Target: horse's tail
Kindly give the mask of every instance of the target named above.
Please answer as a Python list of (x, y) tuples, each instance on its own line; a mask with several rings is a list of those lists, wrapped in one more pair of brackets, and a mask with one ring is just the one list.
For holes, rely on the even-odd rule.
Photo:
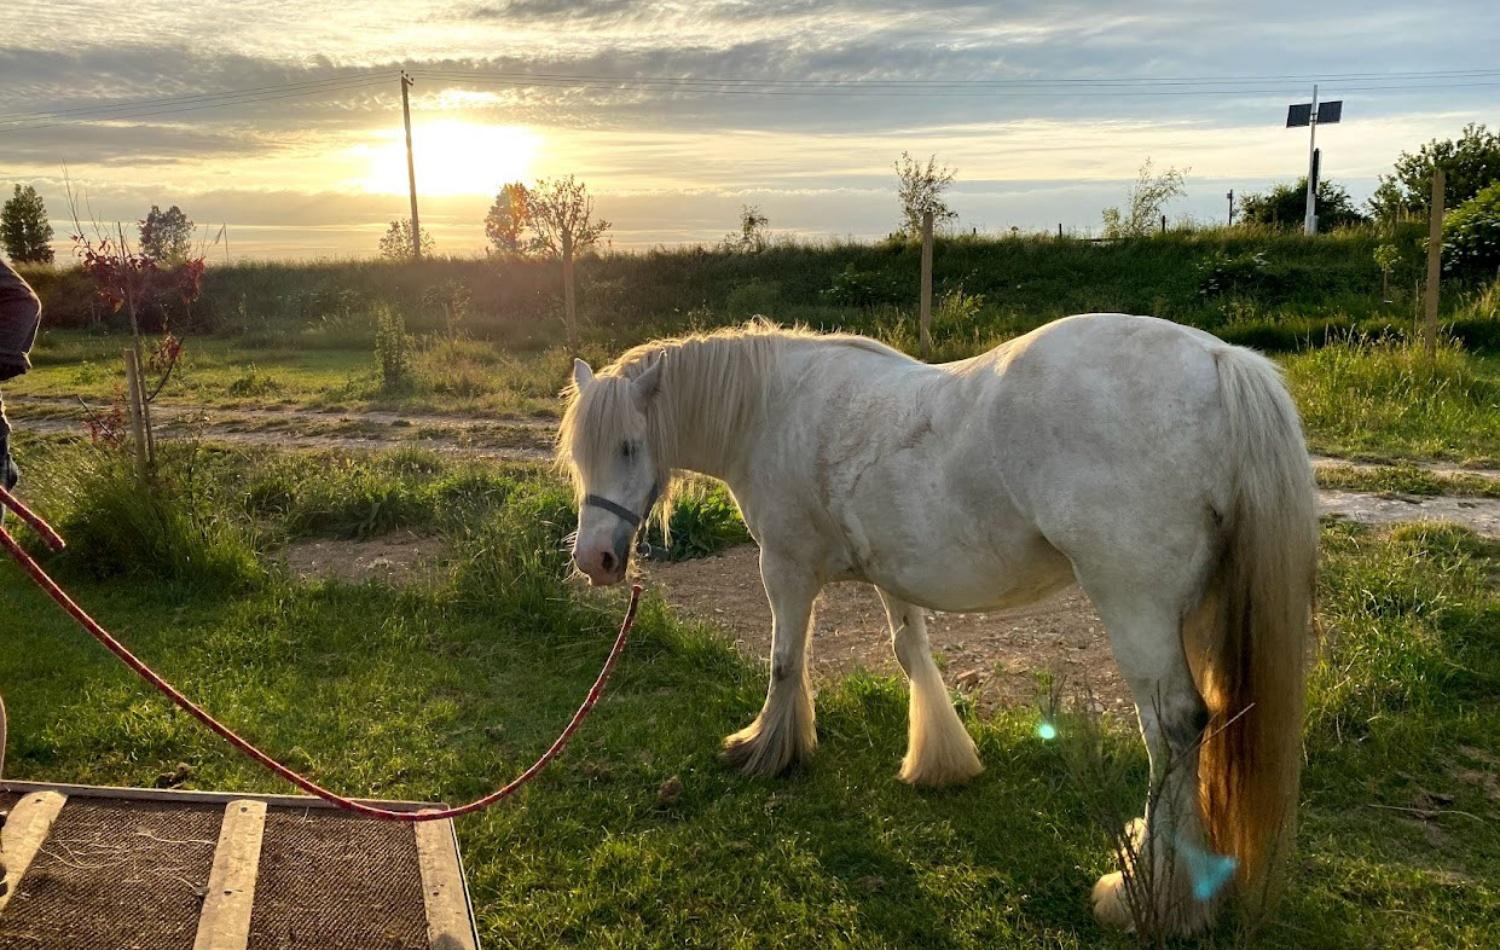
[(1299, 789), (1306, 649), (1313, 607), (1317, 540), (1317, 498), (1297, 411), (1275, 364), (1245, 349), (1227, 347), (1215, 351), (1220, 389), (1228, 423), (1227, 469), (1233, 484), (1232, 502), (1224, 517), (1224, 552), (1195, 621), (1197, 635), (1187, 637), (1211, 719), (1200, 753), (1200, 791), (1206, 827), (1214, 850), (1237, 858), (1242, 894), (1254, 903), (1264, 903), (1275, 865), (1290, 851)]

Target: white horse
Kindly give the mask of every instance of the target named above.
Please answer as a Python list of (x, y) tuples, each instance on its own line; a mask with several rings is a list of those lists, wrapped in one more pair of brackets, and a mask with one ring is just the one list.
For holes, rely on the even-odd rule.
[[(1316, 557), (1316, 497), (1297, 412), (1272, 362), (1196, 330), (1149, 317), (1096, 313), (1059, 320), (970, 360), (929, 366), (868, 338), (779, 329), (767, 323), (637, 346), (599, 374), (577, 360), (558, 453), (573, 475), (581, 503), (573, 560), (595, 585), (623, 580), (637, 530), (680, 471), (701, 473), (727, 483), (760, 550), (761, 573), (774, 615), (769, 693), (756, 720), (724, 741), (726, 757), (749, 774), (774, 774), (812, 754), (816, 741), (806, 646), (813, 603), (825, 582), (855, 579), (876, 585), (888, 615), (895, 654), (911, 685), (909, 743), (900, 778), (920, 786), (963, 782), (983, 768), (931, 656), (923, 611), (984, 611), (1033, 601), (1076, 581), (1089, 595), (1107, 627), (1115, 659), (1134, 696), (1155, 788), (1135, 838), (1157, 881), (1155, 918), (1180, 933), (1205, 927), (1221, 899), (1202, 884), (1202, 857), (1210, 852), (1233, 857), (1242, 889), (1261, 885), (1292, 824), (1299, 779), (1304, 666)], [(1128, 927), (1137, 893), (1118, 871), (1095, 884), (1092, 903), (1101, 921)]]

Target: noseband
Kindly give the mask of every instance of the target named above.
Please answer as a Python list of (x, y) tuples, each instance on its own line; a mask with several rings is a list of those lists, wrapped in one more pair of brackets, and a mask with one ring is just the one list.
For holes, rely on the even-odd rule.
[(629, 523), (635, 531), (635, 552), (640, 558), (649, 556), (650, 548), (646, 541), (647, 519), (660, 494), (660, 483), (653, 483), (643, 513), (639, 514), (626, 507), (599, 495), (587, 494), (582, 501), (584, 505), (605, 510)]

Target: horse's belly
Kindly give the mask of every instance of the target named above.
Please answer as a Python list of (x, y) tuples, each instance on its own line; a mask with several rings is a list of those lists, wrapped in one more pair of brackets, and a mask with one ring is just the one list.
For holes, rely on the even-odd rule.
[(880, 547), (882, 553), (870, 559), (859, 572), (862, 578), (912, 603), (946, 612), (970, 612), (997, 609), (1034, 602), (1074, 582), (1070, 561), (1039, 536), (1017, 536), (1005, 543), (980, 546), (958, 544), (952, 536), (931, 538), (933, 543), (915, 545), (909, 537), (905, 544)]

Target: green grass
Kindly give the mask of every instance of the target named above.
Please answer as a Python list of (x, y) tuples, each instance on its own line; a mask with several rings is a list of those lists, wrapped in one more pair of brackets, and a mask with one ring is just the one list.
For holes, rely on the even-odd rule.
[[(512, 355), (491, 342), (425, 337), (418, 339), (409, 377), (396, 388), (384, 386), (377, 371), (373, 348), (327, 348), (303, 346), (293, 330), (281, 337), (201, 336), (188, 338), (180, 368), (159, 399), (164, 403), (234, 408), (295, 407), (335, 410), (389, 409), (493, 415), (554, 415), (558, 412), (557, 393), (566, 379), (571, 357), (560, 348)], [(128, 336), (45, 328), (33, 353), (34, 371), (7, 384), (7, 394), (73, 400), (79, 396), (97, 405), (109, 403), (123, 379), (119, 352), (129, 344)], [(596, 349), (588, 355), (602, 364), (608, 355)]]
[[(162, 490), (187, 521), (174, 529), (117, 513), (138, 490), (107, 463), (86, 466), (86, 450), (56, 441), (26, 446), (39, 462), (29, 495), (83, 544), (48, 561), (103, 621), (227, 722), (343, 792), (463, 801), (512, 776), (550, 742), (598, 668), (622, 604), (618, 591), (598, 596), (563, 583), (562, 534), (572, 526), (568, 491), (549, 476), (521, 469), (491, 473), (412, 452), (349, 464), (221, 450), (169, 457)], [(1067, 730), (1052, 745), (1035, 738), (1036, 714), (1017, 709), (983, 721), (964, 708), (989, 770), (966, 789), (916, 792), (893, 778), (905, 739), (905, 691), (892, 679), (857, 675), (819, 691), (820, 750), (814, 764), (780, 780), (747, 780), (722, 768), (716, 742), (752, 717), (764, 693), (764, 674), (710, 629), (681, 621), (652, 597), (611, 690), (566, 757), (514, 801), (458, 825), (487, 946), (1125, 946), (1092, 924), (1086, 889), (1110, 863), (1104, 832), (1087, 825), (1087, 792), (1071, 785), (1062, 761)], [(1302, 843), (1289, 896), (1260, 942), (1269, 947), (1483, 946), (1500, 923), (1500, 806), (1491, 783), (1500, 753), (1500, 551), (1459, 528), (1421, 527), (1381, 534), (1337, 524), (1325, 528), (1320, 608), (1329, 646), (1313, 678)], [(6, 617), (0, 665), (11, 721), (11, 776), (141, 785), (186, 761), (194, 787), (283, 790), (171, 709), (91, 644), (7, 564), (0, 567)], [(453, 540), (450, 568), (409, 589), (294, 582), (266, 559), (267, 545), (303, 531), (345, 534), (384, 510)], [(1125, 808), (1141, 796), (1145, 760), (1133, 731), (1121, 724), (1106, 737), (1134, 784), (1103, 790)], [(257, 564), (232, 590), (196, 571), (226, 549)], [(144, 556), (165, 538), (180, 551), (166, 567)], [(684, 783), (680, 800), (661, 805), (657, 789), (674, 775)], [(142, 551), (142, 564), (94, 552), (113, 533), (116, 552)], [(1208, 944), (1230, 944), (1232, 926)]]
[(1398, 344), (1357, 340), (1292, 356), (1285, 361), (1288, 382), (1299, 405), (1312, 450), (1336, 455), (1450, 459), (1487, 465), (1500, 459), (1500, 357), (1470, 354), (1450, 343), (1439, 348), (1436, 361), (1429, 363), (1420, 349)]
[(1401, 465), (1357, 466), (1342, 465), (1317, 468), (1317, 482), (1320, 487), (1341, 490), (1367, 492), (1389, 492), (1414, 495), (1433, 496), (1442, 495), (1472, 497), (1500, 498), (1500, 479), (1478, 474), (1436, 472), (1410, 464)]

